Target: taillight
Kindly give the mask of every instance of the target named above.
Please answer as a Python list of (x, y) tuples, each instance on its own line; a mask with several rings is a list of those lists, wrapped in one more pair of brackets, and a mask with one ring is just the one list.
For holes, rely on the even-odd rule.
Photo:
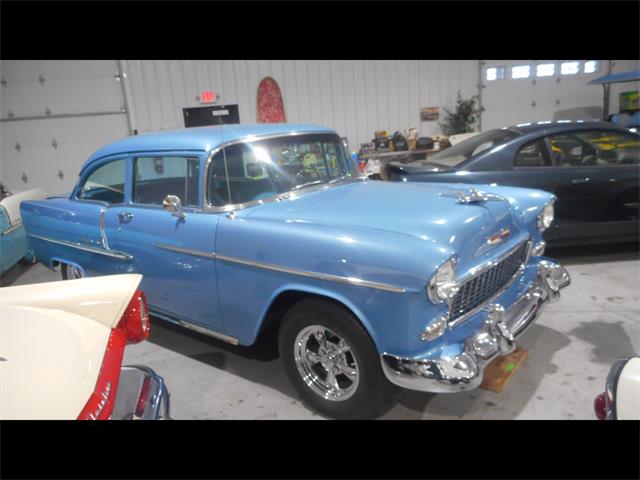
[(603, 392), (596, 397), (594, 403), (594, 408), (596, 416), (598, 420), (605, 420), (607, 416), (606, 398), (606, 394)]
[(146, 298), (144, 294), (141, 290), (137, 290), (129, 304), (120, 322), (116, 328), (121, 329), (126, 333), (128, 344), (138, 343), (146, 339), (149, 334), (149, 325), (148, 306)]
[(118, 386), (124, 350), (127, 341), (127, 337), (124, 331), (112, 328), (94, 391), (85, 405), (77, 420), (105, 420), (109, 419), (113, 410)]
[(149, 333), (149, 326), (148, 305), (143, 291), (137, 290), (116, 327), (112, 329), (109, 338), (95, 388), (80, 414), (77, 420), (106, 420), (110, 418), (113, 411), (123, 358), (125, 344), (137, 343), (146, 339)]

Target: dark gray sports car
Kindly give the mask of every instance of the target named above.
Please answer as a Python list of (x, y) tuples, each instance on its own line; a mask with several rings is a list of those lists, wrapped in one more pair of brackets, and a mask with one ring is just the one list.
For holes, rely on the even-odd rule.
[(424, 160), (408, 163), (390, 163), (381, 169), (382, 180), (433, 182), (457, 182), (508, 185), (535, 188), (553, 192), (556, 196), (554, 225), (545, 233), (546, 242), (555, 245), (639, 241), (640, 157), (640, 134), (607, 122), (588, 121), (559, 121), (524, 124), (483, 132)]

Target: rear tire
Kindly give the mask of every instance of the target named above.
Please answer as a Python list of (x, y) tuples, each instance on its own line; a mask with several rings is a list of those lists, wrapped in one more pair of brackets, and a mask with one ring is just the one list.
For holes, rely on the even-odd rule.
[(370, 418), (380, 415), (391, 404), (397, 388), (386, 379), (382, 370), (380, 357), (368, 333), (356, 318), (346, 309), (328, 301), (316, 299), (305, 299), (294, 305), (286, 314), (281, 325), (279, 335), (279, 349), (286, 373), (307, 406), (325, 416), (338, 419)]
[(67, 280), (83, 278), (85, 276), (81, 270), (75, 266), (63, 263), (61, 265), (61, 274), (63, 280)]

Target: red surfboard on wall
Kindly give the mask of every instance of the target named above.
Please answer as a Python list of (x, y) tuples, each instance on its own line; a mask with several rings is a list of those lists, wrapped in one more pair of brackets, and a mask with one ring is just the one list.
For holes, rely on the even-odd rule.
[(257, 119), (258, 123), (281, 123), (285, 122), (285, 113), (283, 101), (279, 87), (276, 81), (270, 77), (266, 77), (259, 83), (257, 94)]

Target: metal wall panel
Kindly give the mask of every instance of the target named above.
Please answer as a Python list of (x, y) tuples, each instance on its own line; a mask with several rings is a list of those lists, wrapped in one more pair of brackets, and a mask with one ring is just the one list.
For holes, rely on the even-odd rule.
[(262, 78), (269, 75), (277, 81), (282, 92), (287, 122), (315, 123), (332, 127), (348, 138), (352, 149), (357, 149), (361, 143), (370, 141), (375, 130), (403, 130), (411, 125), (417, 127), (423, 135), (434, 135), (440, 132), (437, 122), (420, 123), (419, 109), (427, 106), (453, 107), (458, 89), (466, 99), (477, 93), (479, 62), (470, 60), (452, 61), (291, 61), (246, 60), (212, 61), (129, 61), (122, 61), (132, 89), (133, 104), (132, 108), (136, 123), (133, 127), (140, 133), (171, 128), (184, 128), (182, 108), (199, 106), (198, 95), (202, 90), (213, 90), (218, 96), (218, 104), (239, 104), (241, 123), (256, 123), (257, 87)]

